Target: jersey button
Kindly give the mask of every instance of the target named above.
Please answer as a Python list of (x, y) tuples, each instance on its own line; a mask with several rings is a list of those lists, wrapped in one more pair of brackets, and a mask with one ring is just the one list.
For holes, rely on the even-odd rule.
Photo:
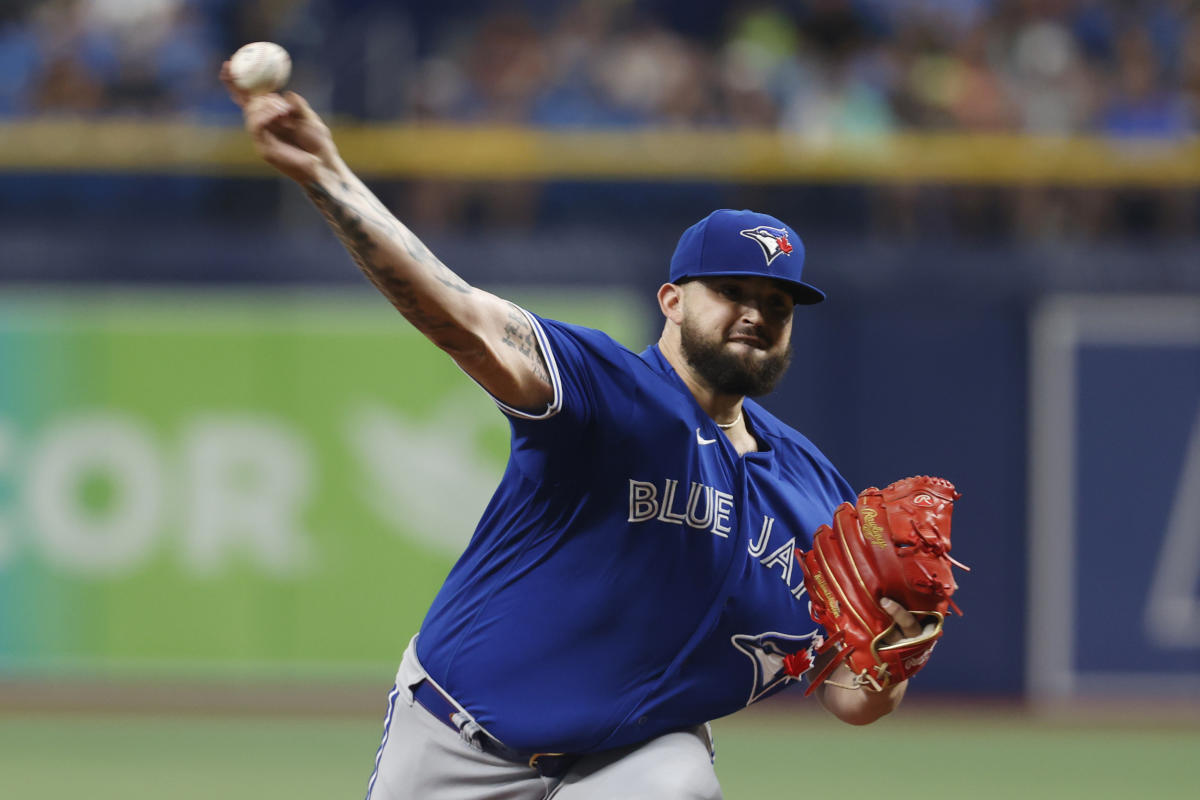
[(637, 721), (637, 725), (642, 726), (648, 722), (648, 718), (645, 716), (641, 716)]

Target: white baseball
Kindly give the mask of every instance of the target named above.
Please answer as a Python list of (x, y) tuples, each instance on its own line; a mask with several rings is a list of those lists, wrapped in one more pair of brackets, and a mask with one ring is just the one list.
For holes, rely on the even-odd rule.
[(232, 81), (239, 89), (254, 94), (270, 93), (279, 89), (289, 80), (291, 69), (291, 59), (284, 47), (272, 42), (253, 42), (238, 49), (230, 59), (230, 69)]

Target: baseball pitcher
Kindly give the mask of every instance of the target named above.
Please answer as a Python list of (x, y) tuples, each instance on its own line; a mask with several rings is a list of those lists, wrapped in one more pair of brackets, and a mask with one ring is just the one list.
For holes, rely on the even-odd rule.
[(934, 646), (954, 584), (947, 570), (953, 487), (939, 479), (917, 478), (858, 496), (815, 445), (750, 399), (770, 392), (789, 365), (793, 310), (823, 300), (823, 293), (803, 280), (804, 246), (794, 230), (776, 218), (751, 211), (717, 210), (683, 233), (657, 297), (664, 321), (660, 340), (637, 354), (601, 332), (541, 317), (462, 281), (388, 212), (340, 158), (328, 128), (297, 93), (249, 95), (231, 85), (227, 63), (222, 74), (261, 158), (301, 185), (366, 276), (396, 308), (486, 391), (511, 423), (511, 455), (500, 485), (401, 660), (367, 794), (369, 800), (720, 798), (708, 721), (754, 704), (792, 684), (807, 685), (830, 712), (851, 724), (868, 724), (893, 710)]

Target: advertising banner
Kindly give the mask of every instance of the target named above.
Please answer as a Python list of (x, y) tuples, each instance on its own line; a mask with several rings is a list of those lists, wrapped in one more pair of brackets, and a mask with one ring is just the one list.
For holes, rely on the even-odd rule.
[[(85, 292), (69, 295), (9, 294), (0, 297), (0, 675), (281, 673), (343, 676), (395, 663), (491, 494), (507, 457), (508, 423), (481, 389), (377, 296), (367, 292), (275, 291), (259, 294), (206, 292)], [(638, 305), (619, 292), (591, 292), (584, 298), (505, 294), (541, 315), (601, 328), (638, 351), (650, 340)]]

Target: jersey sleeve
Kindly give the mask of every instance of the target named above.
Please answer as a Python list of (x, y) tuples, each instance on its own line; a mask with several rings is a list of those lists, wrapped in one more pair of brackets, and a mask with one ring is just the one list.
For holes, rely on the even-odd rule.
[(529, 322), (541, 351), (554, 394), (543, 409), (518, 409), (492, 396), (498, 408), (509, 417), (515, 428), (526, 430), (541, 426), (530, 424), (553, 421), (552, 428), (560, 430), (567, 427), (589, 425), (600, 411), (607, 414), (623, 405), (622, 397), (628, 393), (630, 364), (637, 357), (602, 331), (544, 318), (523, 309), (519, 309)]
[(532, 421), (548, 419), (558, 414), (562, 410), (563, 396), (562, 374), (556, 355), (557, 348), (552, 345), (548, 335), (546, 322), (521, 307), (516, 308), (529, 321), (543, 358), (553, 391), (553, 397), (544, 409), (536, 410), (523, 410), (514, 407), (489, 394), (501, 411), (513, 418)]

